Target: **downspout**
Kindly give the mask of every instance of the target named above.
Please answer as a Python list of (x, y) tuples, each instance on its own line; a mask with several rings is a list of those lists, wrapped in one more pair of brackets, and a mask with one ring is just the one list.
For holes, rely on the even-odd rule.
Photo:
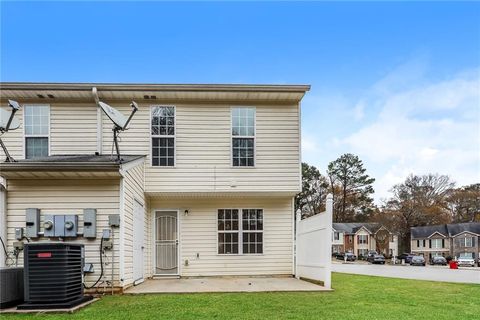
[(102, 154), (103, 146), (103, 128), (102, 111), (99, 105), (99, 99), (96, 86), (95, 88), (94, 86), (92, 89), (92, 94), (96, 104), (97, 108), (97, 140), (96, 142), (97, 148), (96, 152), (100, 155)]
[[(6, 246), (8, 246), (7, 235), (7, 191), (5, 187), (6, 181), (2, 178), (0, 178), (0, 236)], [(3, 247), (0, 247), (0, 267), (5, 267), (6, 258)]]

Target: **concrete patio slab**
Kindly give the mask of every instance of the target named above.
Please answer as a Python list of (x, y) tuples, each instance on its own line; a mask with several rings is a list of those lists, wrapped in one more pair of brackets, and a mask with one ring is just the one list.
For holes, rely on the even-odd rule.
[(179, 293), (234, 292), (278, 292), (282, 291), (286, 292), (325, 291), (331, 291), (322, 286), (294, 278), (280, 277), (250, 277), (246, 278), (230, 277), (222, 277), (220, 278), (212, 277), (206, 278), (192, 278), (170, 279), (150, 279), (136, 286), (130, 288), (125, 291), (126, 294), (166, 293)]

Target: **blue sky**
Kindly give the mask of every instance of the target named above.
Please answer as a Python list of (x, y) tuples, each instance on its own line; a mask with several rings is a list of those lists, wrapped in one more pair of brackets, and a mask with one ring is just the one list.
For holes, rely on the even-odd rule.
[(102, 82), (197, 83), (305, 83), (313, 85), (303, 102), (303, 159), (325, 171), (327, 163), (345, 152), (355, 153), (364, 161), (369, 173), (376, 178), (376, 201), (387, 197), (389, 188), (402, 180), (410, 173), (436, 172), (449, 175), (461, 185), (480, 181), (480, 3), (405, 3), (355, 2), (289, 3), (285, 2), (241, 3), (81, 2), (77, 3), (55, 2), (1, 2), (1, 38), (0, 77), (2, 81)]

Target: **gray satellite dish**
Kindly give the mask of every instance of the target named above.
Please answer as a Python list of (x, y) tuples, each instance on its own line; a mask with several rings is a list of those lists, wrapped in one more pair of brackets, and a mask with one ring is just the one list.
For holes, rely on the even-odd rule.
[(118, 135), (119, 131), (123, 131), (128, 129), (128, 126), (133, 116), (136, 112), (138, 110), (138, 106), (136, 102), (132, 101), (130, 105), (132, 109), (132, 111), (128, 117), (125, 116), (120, 112), (114, 108), (107, 104), (99, 100), (96, 87), (92, 88), (92, 93), (97, 104), (104, 112), (114, 125), (114, 127), (112, 130), (114, 134), (114, 144), (116, 149), (117, 155), (117, 161), (120, 162), (122, 161), (120, 154), (120, 151), (118, 143)]
[[(12, 100), (8, 100), (8, 104), (11, 109), (11, 113), (0, 107), (0, 135), (1, 135), (10, 130), (14, 130), (20, 128), (20, 121), (15, 117), (15, 113), (21, 108), (18, 102)], [(15, 160), (10, 155), (5, 145), (0, 138), (0, 144), (6, 156), (6, 162), (14, 162)]]

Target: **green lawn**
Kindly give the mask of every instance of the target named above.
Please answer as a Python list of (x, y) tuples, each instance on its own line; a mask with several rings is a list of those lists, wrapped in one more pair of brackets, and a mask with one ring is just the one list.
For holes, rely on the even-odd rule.
[(333, 274), (334, 292), (294, 293), (236, 293), (214, 294), (175, 294), (108, 296), (76, 313), (72, 314), (30, 315), (0, 315), (1, 319), (125, 319), (262, 319), (432, 319), (480, 319), (480, 285), (471, 285), (395, 279), (343, 274)]

